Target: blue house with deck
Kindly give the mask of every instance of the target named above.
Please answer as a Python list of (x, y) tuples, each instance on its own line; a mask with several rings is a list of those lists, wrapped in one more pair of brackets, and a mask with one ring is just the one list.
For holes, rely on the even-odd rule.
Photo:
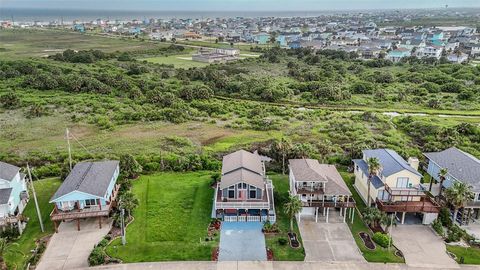
[(54, 204), (54, 209), (50, 216), (54, 223), (56, 232), (58, 232), (58, 222), (74, 218), (77, 222), (77, 229), (80, 230), (80, 219), (94, 217), (98, 218), (100, 229), (102, 224), (102, 217), (107, 217), (114, 206), (116, 208), (116, 199), (119, 187), (117, 180), (120, 171), (119, 166), (119, 161), (106, 161), (90, 162), (77, 163), (56, 192), (49, 202)]

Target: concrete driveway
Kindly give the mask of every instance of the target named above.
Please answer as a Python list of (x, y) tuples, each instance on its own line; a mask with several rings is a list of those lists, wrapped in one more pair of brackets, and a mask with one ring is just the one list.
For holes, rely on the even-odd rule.
[(394, 245), (401, 250), (404, 255), (407, 266), (430, 268), (428, 269), (437, 268), (452, 268), (459, 267), (457, 263), (451, 258), (450, 258), (446, 252), (446, 247), (442, 239), (433, 233), (428, 226), (420, 225), (400, 225), (393, 228), (392, 234)]
[(306, 254), (305, 261), (310, 262), (365, 262), (365, 261), (359, 250), (349, 229), (347, 224), (342, 221), (336, 222), (332, 219), (332, 223), (325, 223), (324, 221), (316, 223), (313, 218), (302, 217), (302, 219), (299, 226)]
[(58, 233), (54, 233), (36, 269), (39, 270), (50, 270), (71, 269), (88, 267), (88, 257), (95, 244), (97, 244), (110, 230), (112, 221), (104, 219), (102, 223), (102, 229), (98, 229), (98, 220), (96, 219), (81, 220), (81, 230), (77, 231), (76, 221), (67, 222), (63, 222), (60, 224)]
[(219, 251), (219, 261), (267, 261), (265, 239), (264, 235), (262, 232), (263, 223), (258, 222), (223, 222), (221, 227)]

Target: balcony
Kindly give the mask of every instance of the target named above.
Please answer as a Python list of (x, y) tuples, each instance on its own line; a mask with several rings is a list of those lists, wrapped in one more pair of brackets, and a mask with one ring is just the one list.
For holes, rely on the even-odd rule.
[(441, 207), (429, 197), (425, 196), (421, 198), (420, 197), (420, 201), (395, 201), (397, 202), (381, 201), (377, 197), (376, 202), (379, 209), (384, 212), (419, 212), (434, 213), (438, 213)]
[(327, 207), (350, 208), (354, 208), (356, 204), (354, 199), (350, 197), (348, 200), (336, 200), (338, 201), (328, 200), (322, 201), (322, 200), (302, 201), (302, 205), (305, 207)]
[(215, 204), (215, 208), (218, 209), (270, 209), (270, 197), (273, 192), (269, 192), (273, 189), (273, 187), (270, 182), (265, 185), (266, 189), (263, 194), (262, 199), (247, 199), (243, 200), (235, 199), (222, 198), (221, 190), (218, 185), (216, 189)]
[(5, 226), (5, 225), (17, 223), (19, 219), (18, 216), (9, 216), (5, 217), (0, 217), (0, 226)]
[(403, 188), (390, 188), (386, 183), (385, 185), (385, 190), (389, 193), (391, 197), (421, 197), (426, 196), (425, 191), (421, 190), (419, 187)]

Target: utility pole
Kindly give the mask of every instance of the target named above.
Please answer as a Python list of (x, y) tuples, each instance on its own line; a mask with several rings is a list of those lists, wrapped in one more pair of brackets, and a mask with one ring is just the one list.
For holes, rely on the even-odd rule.
[(72, 169), (72, 163), (71, 150), (69, 130), (70, 129), (66, 128), (66, 135), (68, 147), (69, 163), (70, 172)]
[(27, 167), (30, 183), (33, 195), (36, 208), (39, 221), (40, 225), (41, 231), (44, 232), (44, 227), (40, 210), (36, 194), (32, 178), (30, 168), (27, 162)]
[(121, 223), (122, 239), (122, 245), (125, 245), (126, 243), (126, 232), (125, 228), (124, 217), (125, 209), (122, 208), (121, 211)]

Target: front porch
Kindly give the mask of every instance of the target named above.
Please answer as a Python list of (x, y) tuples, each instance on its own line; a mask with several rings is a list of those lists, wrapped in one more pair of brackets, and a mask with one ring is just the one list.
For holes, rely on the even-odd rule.
[(115, 207), (119, 189), (119, 185), (117, 184), (111, 194), (106, 204), (104, 205), (101, 204), (100, 199), (96, 199), (96, 205), (90, 205), (82, 207), (80, 201), (76, 201), (73, 208), (59, 209), (56, 203), (54, 208), (50, 214), (50, 217), (54, 224), (55, 230), (58, 234), (58, 227), (60, 222), (68, 220), (76, 220), (77, 230), (80, 231), (80, 220), (88, 218), (98, 218), (98, 225), (101, 230), (102, 226), (102, 218), (107, 218), (109, 215), (111, 210)]
[(276, 223), (276, 217), (275, 213), (270, 211), (266, 209), (258, 210), (260, 209), (217, 209), (216, 212), (216, 217), (226, 222), (265, 222), (269, 221), (271, 223)]

